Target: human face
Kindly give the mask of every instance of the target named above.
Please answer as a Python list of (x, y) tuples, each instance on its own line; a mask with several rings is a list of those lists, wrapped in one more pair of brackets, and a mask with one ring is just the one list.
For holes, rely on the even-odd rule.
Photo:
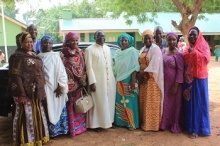
[(101, 31), (99, 31), (96, 35), (95, 37), (96, 41), (97, 44), (102, 45), (105, 43), (105, 34)]
[(120, 45), (121, 43), (122, 50), (123, 50), (129, 47), (129, 43), (128, 39), (123, 37), (121, 40)]
[(38, 32), (36, 27), (35, 26), (31, 26), (29, 29), (29, 32), (32, 38), (35, 39), (36, 39)]
[(177, 42), (177, 41), (176, 37), (172, 36), (169, 36), (167, 39), (169, 49), (170, 48), (176, 48)]
[(42, 44), (42, 51), (45, 52), (50, 52), (52, 49), (52, 43), (50, 39), (45, 40)]
[(25, 41), (21, 43), (22, 49), (26, 52), (32, 51), (33, 47), (33, 42), (32, 38), (29, 38), (25, 39)]
[(162, 30), (159, 28), (158, 28), (155, 33), (155, 35), (154, 33), (156, 41), (160, 41), (162, 38)]
[(73, 37), (73, 38), (68, 41), (68, 45), (71, 49), (75, 49), (78, 48), (78, 42), (79, 44), (78, 39), (78, 38)]
[(144, 38), (144, 43), (146, 47), (150, 47), (151, 46), (153, 41), (153, 37), (149, 35), (145, 35)]
[(188, 39), (191, 44), (195, 44), (196, 41), (198, 37), (198, 31), (195, 29), (191, 29), (188, 36)]

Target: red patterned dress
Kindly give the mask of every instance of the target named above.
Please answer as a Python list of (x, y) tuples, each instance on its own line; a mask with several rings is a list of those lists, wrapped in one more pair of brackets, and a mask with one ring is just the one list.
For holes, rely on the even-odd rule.
[(86, 131), (86, 114), (75, 113), (74, 109), (74, 105), (75, 101), (81, 97), (81, 95), (82, 89), (80, 83), (79, 85), (79, 80), (82, 79), (85, 81), (86, 79), (85, 65), (84, 58), (84, 53), (82, 50), (78, 49), (71, 50), (69, 47), (64, 47), (63, 51), (62, 49), (62, 55), (61, 55), (68, 77), (68, 85), (69, 89), (68, 96), (69, 99), (67, 103), (68, 120), (69, 128), (69, 132), (71, 136), (75, 136), (76, 134), (80, 134)]

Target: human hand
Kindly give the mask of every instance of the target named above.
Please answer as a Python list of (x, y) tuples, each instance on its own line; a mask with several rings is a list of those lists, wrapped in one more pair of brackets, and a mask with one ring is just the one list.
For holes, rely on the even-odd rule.
[(59, 87), (59, 83), (58, 86), (56, 90), (53, 92), (57, 95), (55, 96), (59, 98), (63, 93), (63, 89), (60, 85)]
[(174, 84), (170, 91), (171, 94), (176, 94), (177, 93), (178, 85), (176, 85)]
[(19, 97), (18, 98), (18, 102), (22, 104), (26, 104), (27, 102), (27, 98), (23, 96)]
[(189, 53), (193, 51), (195, 49), (192, 47), (191, 46), (188, 50)]
[(93, 92), (97, 91), (96, 90), (96, 85), (95, 84), (91, 84), (90, 86), (90, 90)]
[(80, 78), (79, 80), (79, 84), (82, 86), (86, 86), (86, 82), (84, 78)]

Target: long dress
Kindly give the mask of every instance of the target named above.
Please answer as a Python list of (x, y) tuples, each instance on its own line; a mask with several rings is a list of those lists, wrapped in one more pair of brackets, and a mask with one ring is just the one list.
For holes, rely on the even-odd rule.
[[(178, 133), (182, 131), (183, 122), (183, 118), (182, 97), (182, 87), (183, 79), (184, 65), (183, 54), (179, 52), (173, 55), (166, 55), (165, 53), (165, 49), (163, 49), (162, 54), (163, 52), (164, 72), (164, 98), (163, 113), (161, 125), (161, 129), (165, 130), (169, 130), (174, 133)], [(171, 94), (170, 91), (176, 82), (180, 83), (179, 84), (176, 94)]]
[(112, 59), (110, 49), (109, 47), (105, 45), (101, 46), (97, 44), (94, 44), (85, 49), (85, 55), (86, 69), (88, 77), (89, 85), (94, 84), (96, 85), (96, 91), (91, 93), (94, 103), (94, 107), (89, 110), (87, 114), (87, 128), (108, 128), (112, 127), (112, 123), (114, 122), (115, 107), (116, 85), (112, 67)]
[(147, 131), (151, 130), (152, 131), (158, 131), (160, 127), (162, 113), (163, 103), (163, 70), (162, 53), (159, 47), (154, 44), (153, 43), (148, 52), (144, 53), (142, 51), (146, 48), (144, 47), (142, 48), (140, 52), (139, 62), (140, 64), (140, 69), (141, 71), (145, 71), (145, 75), (144, 76), (145, 78), (149, 77), (149, 78), (146, 84), (140, 84), (139, 86), (140, 116), (140, 122), (141, 126), (140, 126), (142, 130)]
[[(58, 135), (65, 134), (67, 134), (68, 130), (68, 119), (67, 114), (66, 103), (68, 99), (67, 95), (68, 89), (68, 81), (66, 72), (62, 61), (58, 53), (50, 52), (47, 52), (43, 53), (39, 53), (38, 56), (42, 59), (44, 66), (43, 68), (46, 82), (45, 86), (47, 105), (46, 110), (47, 108), (48, 120), (48, 125), (50, 137), (54, 137)], [(58, 84), (63, 88), (63, 94), (58, 98), (54, 92), (57, 88)]]
[[(44, 76), (42, 68), (43, 68), (43, 63), (41, 59), (33, 54), (34, 55), (30, 55), (19, 49), (10, 57), (9, 64), (9, 86), (10, 92), (14, 98), (15, 103), (16, 107), (13, 122), (13, 139), (14, 145), (27, 145), (31, 146), (40, 145), (49, 141), (49, 135), (47, 121), (42, 103), (46, 96), (44, 88), (44, 82), (45, 84)], [(27, 104), (22, 104), (18, 102), (18, 97), (22, 96), (27, 98)]]
[(78, 48), (79, 49), (74, 49), (74, 51), (67, 47), (64, 47), (63, 51), (61, 52), (63, 53), (62, 58), (66, 71), (68, 78), (68, 89), (69, 87), (68, 95), (69, 101), (68, 99), (67, 106), (68, 120), (69, 128), (69, 132), (71, 136), (76, 136), (74, 135), (80, 134), (86, 131), (86, 114), (79, 113), (75, 113), (74, 108), (74, 104), (78, 98), (79, 99), (81, 97), (82, 89), (81, 85), (79, 83), (79, 78), (85, 76), (85, 68), (84, 55), (83, 51)]
[[(191, 46), (187, 46), (187, 48), (184, 52), (184, 61), (185, 65), (184, 78), (184, 88), (183, 93), (184, 101), (183, 99), (184, 111), (184, 125), (186, 129), (188, 132), (196, 134), (209, 135), (211, 134), (210, 123), (209, 106), (208, 83), (208, 71), (207, 66), (210, 60), (210, 49), (208, 44), (205, 40), (200, 30), (196, 41), (195, 44), (188, 44)], [(193, 51), (189, 53), (188, 51), (189, 47), (193, 47), (194, 49)], [(194, 26), (190, 30), (193, 28), (199, 29)]]
[[(138, 51), (135, 48), (131, 47), (125, 50), (121, 51), (119, 50), (116, 55), (115, 60), (115, 71), (117, 83), (116, 90), (116, 102), (115, 109), (116, 107), (115, 118), (115, 125), (119, 126), (123, 126), (135, 129), (140, 127), (139, 126), (139, 112), (138, 95), (137, 90), (133, 91), (130, 91), (129, 88), (132, 78), (132, 73), (135, 71), (139, 71), (139, 68), (140, 70), (138, 59), (139, 55)], [(126, 75), (121, 75), (121, 74), (125, 74)]]

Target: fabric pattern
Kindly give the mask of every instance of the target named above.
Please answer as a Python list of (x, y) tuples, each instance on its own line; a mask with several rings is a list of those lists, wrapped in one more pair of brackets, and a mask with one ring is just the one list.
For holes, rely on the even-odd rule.
[(27, 103), (24, 105), (17, 102), (17, 98), (15, 97), (14, 96), (15, 106), (16, 104), (15, 114), (13, 122), (13, 137), (14, 145), (18, 145), (23, 146), (21, 145), (35, 146), (39, 146), (49, 141), (49, 134), (46, 116), (45, 117), (44, 109), (40, 100), (36, 98), (34, 98), (28, 99)]
[[(150, 130), (154, 131), (158, 131), (160, 127), (161, 117), (161, 101), (162, 93), (158, 85), (155, 81), (153, 74), (154, 73), (148, 72), (146, 72), (145, 75), (146, 77), (148, 73), (149, 78), (147, 82), (147, 84), (140, 84), (139, 87), (139, 93), (140, 113), (140, 120), (141, 126), (140, 126), (142, 130), (146, 131)], [(140, 66), (140, 70), (144, 71), (143, 70), (149, 65), (149, 59), (147, 53), (141, 53), (139, 60)]]
[(138, 96), (137, 92), (134, 92), (129, 90), (129, 86), (131, 81), (131, 74), (130, 76), (123, 80), (124, 81), (118, 81), (117, 83), (116, 102), (115, 109), (116, 107), (115, 120), (115, 125), (128, 127), (131, 128), (135, 128), (133, 129), (139, 128), (139, 116)]
[(68, 125), (68, 121), (67, 112), (66, 105), (63, 109), (63, 110), (60, 116), (60, 119), (55, 125), (51, 123), (48, 121), (48, 126), (50, 137), (54, 137), (58, 135), (65, 134), (67, 134), (69, 130)]
[(86, 114), (78, 114), (74, 112), (74, 105), (75, 101), (81, 97), (82, 91), (81, 84), (80, 86), (79, 80), (81, 77), (85, 79), (85, 68), (84, 55), (83, 51), (78, 48), (73, 51), (68, 47), (67, 46), (63, 48), (62, 54), (62, 59), (67, 73), (68, 79), (68, 86), (69, 90), (68, 95), (69, 101), (68, 99), (67, 106), (68, 120), (69, 128), (69, 132), (71, 136), (76, 136), (74, 135), (80, 134), (86, 131)]

